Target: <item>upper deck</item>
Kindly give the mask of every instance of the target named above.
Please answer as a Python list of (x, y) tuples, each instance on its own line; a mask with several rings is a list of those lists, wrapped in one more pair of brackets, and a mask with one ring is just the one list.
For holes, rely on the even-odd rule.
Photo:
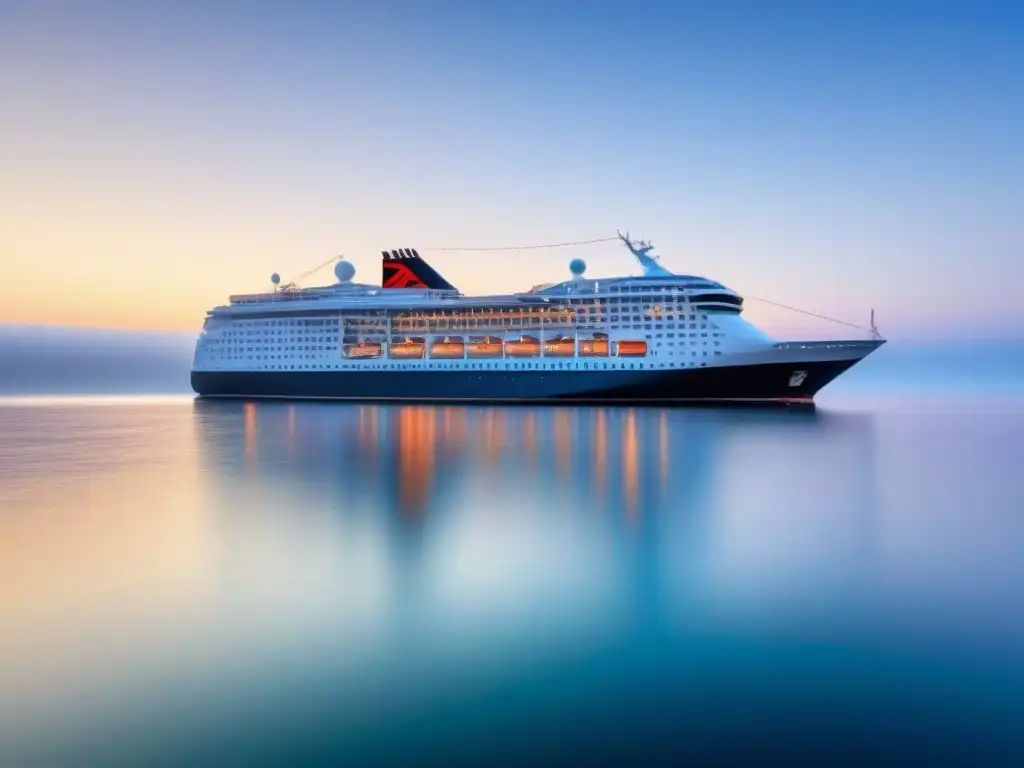
[(585, 277), (586, 264), (579, 258), (570, 263), (571, 280), (537, 286), (527, 291), (504, 294), (467, 296), (443, 279), (412, 249), (384, 252), (382, 285), (353, 282), (354, 268), (350, 262), (339, 260), (334, 267), (338, 282), (334, 285), (304, 288), (289, 285), (279, 288), (277, 274), (272, 277), (276, 289), (269, 292), (231, 295), (228, 304), (214, 308), (209, 314), (220, 316), (275, 316), (285, 312), (289, 314), (378, 310), (430, 310), (523, 308), (582, 303), (617, 304), (627, 301), (652, 303), (684, 296), (709, 308), (738, 312), (743, 298), (720, 283), (701, 276), (674, 274), (663, 268), (650, 253), (652, 246), (642, 241), (636, 242), (619, 235), (644, 269), (642, 276)]

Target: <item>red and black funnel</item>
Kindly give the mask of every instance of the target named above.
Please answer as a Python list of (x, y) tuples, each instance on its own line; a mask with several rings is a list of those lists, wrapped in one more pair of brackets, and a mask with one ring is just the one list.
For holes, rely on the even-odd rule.
[(422, 288), (455, 291), (455, 287), (446, 280), (423, 259), (415, 249), (406, 248), (382, 252), (382, 287), (387, 288)]

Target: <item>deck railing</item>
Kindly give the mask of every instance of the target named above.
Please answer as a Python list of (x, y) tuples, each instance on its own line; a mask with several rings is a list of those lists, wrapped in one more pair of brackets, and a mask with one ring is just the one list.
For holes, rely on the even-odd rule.
[(827, 349), (835, 348), (842, 349), (860, 349), (878, 346), (880, 342), (875, 340), (850, 340), (848, 341), (792, 341), (780, 342), (773, 344), (773, 347), (779, 349)]

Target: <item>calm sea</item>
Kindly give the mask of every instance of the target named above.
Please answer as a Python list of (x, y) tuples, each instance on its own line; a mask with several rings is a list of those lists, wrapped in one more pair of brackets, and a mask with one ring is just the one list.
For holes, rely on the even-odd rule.
[(824, 392), (817, 412), (698, 409), (432, 407), (196, 401), (184, 394), (129, 395), (139, 364), (123, 363), (117, 397), (70, 375), (15, 385), (7, 367), (7, 396), (0, 400), (0, 765), (456, 764), (689, 760), (693, 763), (1024, 765), (1024, 357), (994, 348), (968, 356), (890, 346)]

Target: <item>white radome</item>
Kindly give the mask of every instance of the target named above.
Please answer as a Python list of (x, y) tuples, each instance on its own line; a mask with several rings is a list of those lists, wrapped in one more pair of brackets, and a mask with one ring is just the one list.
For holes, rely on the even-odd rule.
[(355, 274), (355, 268), (352, 263), (341, 258), (336, 264), (334, 268), (334, 274), (339, 282), (350, 282), (353, 278)]

